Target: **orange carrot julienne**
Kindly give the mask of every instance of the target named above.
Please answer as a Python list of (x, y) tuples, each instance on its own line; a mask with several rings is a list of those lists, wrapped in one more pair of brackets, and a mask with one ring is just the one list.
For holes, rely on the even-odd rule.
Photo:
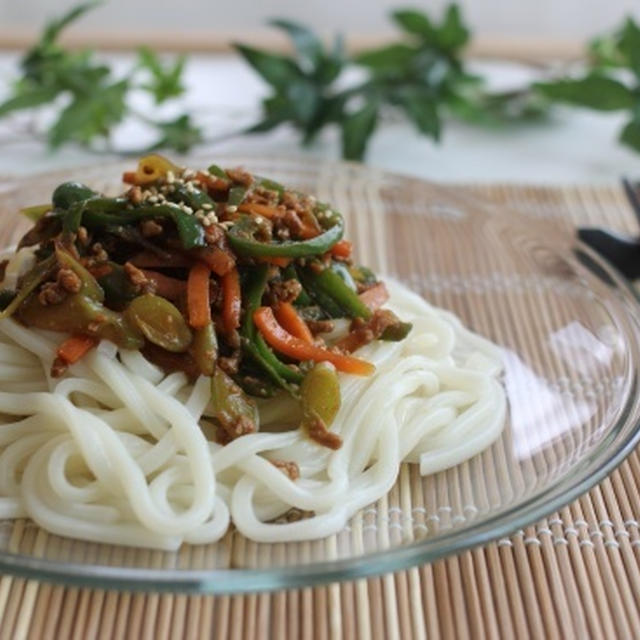
[(199, 261), (190, 269), (187, 284), (187, 305), (189, 321), (190, 326), (195, 329), (201, 329), (207, 326), (211, 321), (209, 286), (210, 270), (209, 266)]
[(218, 276), (222, 276), (235, 267), (235, 260), (229, 253), (217, 247), (201, 247), (190, 250), (190, 255), (208, 265), (211, 270)]
[(73, 364), (80, 360), (86, 353), (98, 343), (98, 339), (90, 336), (79, 334), (74, 334), (59, 345), (56, 356), (66, 364)]
[(352, 249), (352, 242), (345, 240), (341, 240), (334, 245), (330, 250), (331, 255), (342, 258), (347, 258), (351, 255)]
[(303, 340), (309, 344), (314, 344), (313, 335), (303, 318), (300, 316), (294, 306), (288, 302), (280, 302), (275, 309), (275, 316), (279, 324), (292, 335)]
[(224, 328), (227, 333), (231, 333), (240, 326), (241, 300), (241, 291), (239, 275), (237, 269), (233, 268), (224, 275), (221, 279), (223, 298), (223, 311), (222, 316)]
[(292, 358), (299, 360), (310, 360), (318, 362), (325, 361), (331, 362), (338, 370), (347, 373), (366, 376), (374, 373), (375, 367), (372, 363), (323, 348), (306, 342), (302, 339), (294, 336), (289, 333), (279, 325), (270, 307), (260, 307), (255, 312), (253, 316), (254, 323), (268, 344), (277, 351)]
[(373, 311), (381, 307), (389, 298), (389, 294), (384, 282), (379, 282), (361, 293), (358, 297), (369, 309)]
[(243, 203), (238, 206), (238, 210), (245, 213), (260, 215), (266, 218), (271, 219), (277, 218), (282, 216), (285, 213), (273, 206), (256, 203)]
[(292, 259), (287, 257), (281, 256), (276, 256), (272, 257), (265, 257), (258, 260), (261, 262), (270, 264), (274, 265), (278, 267), (285, 268), (291, 263)]

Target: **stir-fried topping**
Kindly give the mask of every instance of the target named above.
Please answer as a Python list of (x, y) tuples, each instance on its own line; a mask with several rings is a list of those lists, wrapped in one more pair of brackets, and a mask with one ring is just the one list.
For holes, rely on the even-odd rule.
[[(178, 167), (158, 154), (141, 158), (136, 171), (124, 173), (123, 181), (131, 187), (118, 197), (107, 197), (78, 182), (63, 183), (54, 190), (51, 203), (22, 210), (35, 223), (19, 242), (18, 250), (32, 246), (35, 260), (13, 285), (0, 292), (1, 318), (12, 316), (27, 326), (70, 334), (59, 346), (51, 374), (58, 377), (87, 354), (100, 340), (109, 340), (121, 348), (136, 349), (167, 372), (184, 371), (192, 380), (200, 375), (211, 377), (211, 405), (220, 441), (229, 441), (259, 428), (254, 398), (289, 393), (302, 403), (302, 426), (315, 441), (332, 448), (340, 447), (340, 437), (328, 430), (341, 405), (337, 371), (357, 375), (371, 375), (376, 367), (351, 353), (373, 340), (402, 340), (412, 328), (383, 306), (389, 297), (386, 288), (369, 269), (353, 264), (351, 243), (343, 239), (343, 220), (339, 213), (316, 199), (240, 169), (222, 169), (215, 165), (199, 171)], [(335, 319), (348, 319), (349, 330), (330, 341)]]

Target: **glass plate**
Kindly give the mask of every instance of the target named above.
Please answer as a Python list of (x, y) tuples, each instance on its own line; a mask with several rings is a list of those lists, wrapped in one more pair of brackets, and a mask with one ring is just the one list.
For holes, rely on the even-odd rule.
[[(433, 303), (457, 313), (467, 326), (502, 346), (505, 363), (504, 381), (509, 401), (508, 421), (502, 437), (489, 449), (455, 468), (423, 478), (415, 465), (402, 465), (396, 484), (387, 496), (357, 514), (339, 534), (315, 542), (256, 544), (231, 531), (218, 544), (185, 547), (171, 553), (88, 543), (47, 534), (28, 521), (0, 522), (0, 572), (98, 587), (221, 593), (294, 587), (388, 572), (431, 561), (511, 533), (570, 502), (608, 474), (637, 443), (640, 411), (637, 372), (640, 365), (638, 307), (632, 292), (614, 271), (568, 233), (549, 221), (484, 204), (467, 193), (352, 165), (253, 158), (226, 158), (221, 164), (240, 164), (334, 203), (344, 214), (359, 260), (381, 273), (393, 275)], [(21, 206), (47, 201), (54, 186), (64, 179), (78, 179), (110, 192), (118, 189), (122, 166), (110, 166), (56, 175), (50, 174), (23, 182), (0, 181), (0, 210), (4, 221)], [(13, 243), (22, 231), (17, 216), (2, 227), (2, 243)], [(191, 166), (206, 166), (207, 159), (194, 159)]]

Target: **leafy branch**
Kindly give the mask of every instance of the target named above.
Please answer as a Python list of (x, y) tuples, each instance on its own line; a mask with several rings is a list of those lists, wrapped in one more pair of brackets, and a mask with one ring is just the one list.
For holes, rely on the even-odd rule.
[(16, 111), (30, 110), (53, 105), (55, 117), (47, 132), (48, 143), (53, 149), (72, 141), (90, 147), (100, 140), (108, 140), (115, 126), (130, 118), (139, 119), (156, 131), (157, 138), (150, 148), (170, 148), (182, 153), (202, 139), (201, 131), (193, 122), (189, 114), (183, 114), (172, 120), (159, 120), (137, 114), (129, 107), (128, 98), (133, 91), (141, 91), (149, 94), (157, 106), (184, 94), (185, 90), (181, 80), (186, 58), (180, 57), (172, 64), (163, 64), (157, 55), (147, 48), (140, 48), (135, 66), (123, 77), (116, 77), (111, 68), (97, 61), (90, 49), (74, 52), (65, 49), (57, 42), (64, 29), (100, 3), (91, 1), (76, 6), (60, 18), (47, 24), (39, 40), (23, 57), (20, 64), (22, 76), (15, 84), (11, 94), (0, 106), (0, 118)]
[(578, 76), (563, 78), (551, 82), (535, 84), (535, 88), (551, 100), (600, 111), (628, 111), (629, 119), (620, 132), (619, 139), (621, 143), (640, 152), (640, 27), (629, 17), (620, 28), (610, 35), (599, 37), (591, 41), (588, 50), (590, 62), (586, 71)]
[[(468, 120), (485, 122), (541, 115), (544, 111), (543, 101), (534, 102), (528, 92), (490, 94), (484, 90), (483, 79), (468, 73), (461, 54), (471, 35), (456, 5), (449, 5), (440, 22), (434, 22), (424, 13), (414, 10), (396, 10), (390, 16), (403, 32), (399, 42), (362, 52), (350, 59), (345, 56), (340, 38), (335, 42), (330, 50), (326, 50), (317, 36), (305, 26), (281, 20), (272, 21), (272, 25), (284, 30), (290, 36), (294, 49), (293, 55), (285, 56), (239, 44), (235, 45), (238, 52), (272, 88), (272, 94), (263, 101), (263, 119), (250, 130), (256, 132), (266, 131), (287, 122), (301, 132), (303, 144), (309, 144), (326, 125), (335, 125), (341, 129), (343, 156), (350, 159), (362, 159), (371, 136), (385, 110), (401, 111), (421, 133), (439, 141), (445, 115), (457, 115)], [(341, 74), (352, 67), (365, 74), (364, 80), (346, 88), (341, 85)]]

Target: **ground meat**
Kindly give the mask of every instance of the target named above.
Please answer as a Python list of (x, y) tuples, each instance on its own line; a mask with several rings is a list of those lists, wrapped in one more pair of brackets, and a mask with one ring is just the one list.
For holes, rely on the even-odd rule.
[(314, 336), (318, 334), (331, 332), (334, 328), (334, 322), (330, 320), (312, 320), (307, 319), (305, 322)]
[(278, 192), (261, 186), (257, 186), (246, 195), (244, 202), (254, 204), (259, 204), (274, 207), (278, 205), (280, 196)]
[(391, 311), (387, 309), (377, 309), (369, 320), (365, 320), (361, 318), (357, 318), (352, 321), (350, 333), (342, 339), (336, 344), (336, 348), (344, 352), (352, 352), (380, 337), (386, 329), (401, 322), (397, 316)]
[(80, 226), (78, 229), (77, 234), (77, 238), (81, 245), (85, 246), (88, 244), (89, 240), (89, 235), (87, 230), (84, 226)]
[(76, 294), (82, 289), (82, 282), (79, 276), (72, 270), (68, 268), (61, 268), (58, 272), (55, 282), (48, 282), (43, 285), (38, 295), (38, 299), (41, 305), (45, 306), (59, 304), (66, 298), (68, 294)]
[(255, 425), (249, 417), (245, 416), (240, 416), (232, 421), (225, 421), (223, 419), (220, 423), (229, 438), (232, 440), (245, 435), (256, 432)]
[(225, 236), (225, 232), (223, 228), (218, 224), (213, 224), (206, 227), (204, 232), (205, 234), (205, 239), (208, 245), (217, 246), (224, 242)]
[(234, 375), (238, 373), (241, 357), (241, 352), (238, 350), (234, 351), (232, 355), (228, 357), (223, 356), (218, 358), (218, 364), (223, 371), (229, 375)]
[(56, 358), (53, 362), (50, 373), (52, 378), (58, 378), (65, 374), (68, 368), (68, 364), (60, 358)]
[(70, 293), (78, 293), (82, 287), (82, 282), (80, 278), (72, 269), (66, 268), (62, 268), (58, 271), (57, 282), (61, 288)]
[(334, 450), (339, 449), (342, 445), (342, 440), (339, 435), (328, 430), (327, 426), (319, 416), (311, 416), (308, 420), (307, 425), (309, 437), (321, 445)]
[(100, 262), (105, 262), (109, 260), (108, 254), (103, 247), (101, 243), (97, 242), (90, 248), (96, 260)]
[(293, 209), (288, 209), (282, 218), (282, 225), (289, 230), (290, 234), (293, 236), (299, 237), (302, 233), (304, 226), (298, 214)]
[(241, 168), (227, 169), (226, 172), (227, 174), (232, 181), (243, 185), (249, 187), (253, 182), (253, 177), (250, 173), (245, 170)]
[(284, 524), (294, 522), (296, 522), (316, 516), (314, 511), (303, 510), (293, 507), (283, 514), (274, 520), (274, 523), (279, 524)]
[(140, 186), (134, 185), (127, 191), (126, 195), (129, 200), (132, 204), (140, 204), (143, 199), (143, 195)]
[(296, 462), (292, 461), (278, 460), (271, 460), (272, 464), (283, 472), (287, 476), (293, 481), (297, 480), (300, 476), (300, 471), (298, 466)]
[(153, 220), (143, 220), (140, 224), (140, 231), (143, 237), (147, 238), (150, 237), (154, 237), (163, 234), (163, 228), (160, 224)]
[(269, 286), (268, 295), (269, 306), (275, 306), (280, 302), (292, 302), (296, 300), (302, 291), (302, 286), (298, 280), (294, 279), (290, 279), (288, 280), (271, 282)]
[(157, 284), (148, 278), (145, 272), (134, 265), (130, 262), (126, 262), (123, 267), (128, 278), (138, 292), (143, 293), (155, 293), (157, 288)]

